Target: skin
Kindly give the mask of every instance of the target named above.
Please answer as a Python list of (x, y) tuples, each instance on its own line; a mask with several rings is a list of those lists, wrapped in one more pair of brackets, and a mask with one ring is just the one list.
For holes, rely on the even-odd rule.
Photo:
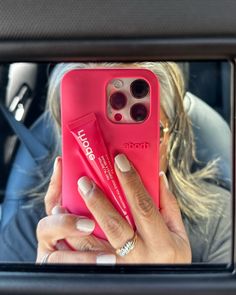
[[(164, 138), (163, 138), (159, 147), (160, 151), (160, 171), (166, 172), (167, 170), (167, 148), (169, 137), (168, 131), (167, 133), (164, 133)], [(164, 111), (161, 108), (160, 113), (160, 121), (161, 121), (163, 126), (166, 127), (170, 126), (169, 125), (168, 119)]]
[[(126, 242), (134, 237), (134, 231), (128, 223), (119, 214), (108, 200), (102, 191), (89, 179), (85, 177), (86, 182), (92, 184), (90, 192), (84, 193), (79, 186), (78, 190), (84, 199), (87, 206), (106, 235), (108, 241), (101, 240), (95, 237), (92, 233), (95, 224), (90, 220), (90, 228), (85, 231), (77, 228), (78, 221), (86, 218), (70, 214), (66, 210), (60, 206), (61, 200), (61, 157), (57, 158), (54, 165), (54, 170), (48, 190), (45, 197), (45, 205), (48, 216), (44, 218), (38, 223), (37, 232), (38, 244), (37, 259), (36, 263), (41, 263), (46, 254), (50, 254), (46, 263), (100, 263), (104, 264), (125, 263), (191, 263), (191, 250), (188, 237), (182, 220), (180, 211), (176, 199), (169, 189), (167, 179), (164, 173), (167, 168), (166, 152), (169, 135), (166, 132), (160, 146), (160, 170), (164, 172), (160, 173), (159, 179), (160, 183), (160, 209), (156, 208), (144, 186), (138, 173), (133, 166), (128, 160), (125, 155), (120, 156), (129, 164), (129, 171), (122, 172), (115, 157), (115, 170), (121, 185), (124, 191), (135, 221), (137, 238), (135, 246), (126, 256), (122, 257), (116, 254), (116, 250), (123, 246)], [(160, 118), (165, 127), (169, 124), (166, 116), (162, 110)]]

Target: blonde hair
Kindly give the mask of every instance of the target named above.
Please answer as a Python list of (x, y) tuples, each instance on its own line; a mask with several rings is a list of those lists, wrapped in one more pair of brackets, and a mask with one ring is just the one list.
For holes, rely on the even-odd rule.
[[(201, 219), (208, 218), (211, 213), (215, 210), (217, 202), (217, 195), (209, 190), (205, 180), (214, 181), (217, 170), (217, 160), (207, 164), (204, 168), (200, 169), (193, 173), (191, 169), (194, 163), (199, 162), (196, 158), (195, 145), (191, 123), (184, 109), (183, 101), (185, 90), (183, 76), (177, 64), (173, 62), (141, 62), (132, 64), (118, 63), (70, 63), (60, 64), (56, 66), (51, 76), (49, 85), (47, 105), (55, 123), (55, 130), (58, 139), (60, 139), (60, 82), (64, 74), (69, 70), (82, 68), (115, 67), (139, 67), (148, 69), (154, 72), (157, 76), (161, 85), (160, 90), (161, 106), (168, 118), (172, 131), (169, 138), (167, 153), (168, 171), (168, 179), (170, 184), (170, 188), (178, 201), (183, 217), (185, 217), (193, 223), (197, 222)], [(60, 140), (58, 141), (58, 145), (55, 149), (56, 153), (60, 150)]]

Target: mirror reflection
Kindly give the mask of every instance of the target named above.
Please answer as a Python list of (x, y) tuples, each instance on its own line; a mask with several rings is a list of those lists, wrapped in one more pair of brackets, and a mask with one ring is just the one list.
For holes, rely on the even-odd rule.
[[(0, 128), (1, 132), (0, 159), (1, 172), (0, 185), (1, 198), (0, 233), (0, 263), (31, 263), (48, 264), (52, 263), (101, 264), (188, 264), (192, 263), (217, 264), (228, 264), (231, 260), (232, 217), (231, 172), (231, 100), (230, 96), (231, 64), (225, 61), (192, 62), (142, 62), (126, 64), (119, 63), (62, 63), (58, 64), (14, 63), (1, 65)], [(74, 97), (69, 105), (70, 95), (83, 89), (92, 95), (98, 88), (91, 86), (98, 76), (88, 75), (85, 81), (78, 78), (73, 85), (62, 85), (62, 76), (75, 69), (101, 69), (106, 73), (111, 69), (147, 69), (153, 72), (159, 83), (160, 88), (148, 81), (151, 91), (142, 88), (145, 83), (139, 83), (136, 90), (138, 103), (147, 106), (142, 100), (142, 91), (147, 96), (151, 105), (153, 93), (158, 96), (159, 118), (154, 116), (153, 108), (148, 106), (148, 111), (152, 112), (148, 118), (158, 118), (159, 122), (155, 122), (145, 134), (145, 128), (139, 135), (141, 145), (145, 138), (151, 142), (155, 139), (159, 148), (158, 157), (155, 151), (131, 147), (130, 143), (133, 135), (130, 129), (126, 129), (130, 137), (127, 153), (118, 148), (118, 152), (110, 154), (110, 159), (103, 165), (107, 165), (105, 177), (108, 173), (113, 186), (116, 179), (124, 198), (124, 202), (131, 217), (127, 218), (118, 205), (112, 202), (108, 196), (112, 192), (98, 176), (97, 167), (79, 170), (86, 161), (86, 155), (94, 156), (97, 147), (101, 151), (103, 144), (100, 138), (93, 147), (93, 139), (97, 136), (97, 132), (80, 136), (81, 142), (77, 143), (73, 137), (68, 138), (69, 129), (62, 128), (61, 112), (67, 125), (68, 112), (75, 114)], [(150, 192), (149, 184), (152, 172), (156, 173), (158, 200)], [(134, 130), (145, 123), (142, 110), (138, 108), (135, 114), (137, 124), (133, 124)], [(108, 142), (106, 133), (111, 132), (104, 122), (99, 122), (108, 150), (112, 143)], [(83, 210), (73, 211), (73, 203), (77, 197), (72, 198), (75, 188)], [(122, 121), (129, 112), (125, 114), (113, 107), (114, 120)], [(159, 163), (159, 170), (148, 169), (146, 164), (152, 157), (152, 163)], [(88, 95), (80, 106), (86, 110), (92, 105)], [(122, 83), (128, 83), (125, 79), (119, 78), (114, 85), (121, 93)], [(130, 106), (130, 102), (120, 94), (122, 105)], [(109, 107), (119, 105), (116, 99)], [(83, 130), (88, 130), (84, 120), (82, 124)], [(114, 130), (113, 136), (123, 136), (118, 132)], [(78, 151), (73, 150), (74, 145), (83, 155), (78, 156)], [(99, 106), (99, 111), (106, 113), (105, 108)], [(82, 160), (70, 163), (77, 157)], [(103, 234), (98, 235), (97, 225)], [(66, 202), (69, 194), (72, 201)], [(155, 128), (159, 129), (159, 136), (155, 132)], [(73, 142), (71, 149), (68, 142)], [(64, 102), (61, 108), (61, 98)], [(84, 173), (75, 175), (79, 171)]]

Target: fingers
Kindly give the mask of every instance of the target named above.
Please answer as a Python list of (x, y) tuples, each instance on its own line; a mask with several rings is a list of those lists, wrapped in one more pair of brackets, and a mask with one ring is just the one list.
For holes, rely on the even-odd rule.
[(160, 211), (163, 218), (167, 226), (170, 231), (175, 233), (184, 238), (188, 237), (187, 236), (184, 225), (182, 219), (181, 213), (176, 199), (175, 197), (169, 189), (168, 182), (168, 181), (164, 172), (160, 172), (159, 176), (160, 190)]
[(54, 215), (48, 216), (40, 220), (37, 227), (37, 237), (41, 248), (51, 250), (55, 250), (57, 243), (57, 241), (62, 240), (68, 238), (75, 238), (79, 239), (81, 237), (87, 236), (93, 232), (95, 225), (94, 221), (89, 219), (79, 217), (75, 215), (69, 214), (58, 214)]
[[(47, 263), (68, 264), (95, 264), (112, 265), (116, 264), (116, 257), (115, 255), (111, 253), (89, 252), (83, 252), (75, 251), (77, 252), (70, 251), (70, 252), (61, 250), (63, 251), (59, 251), (49, 252), (49, 256), (48, 255)], [(38, 255), (36, 263), (42, 263), (43, 260), (46, 254), (47, 256), (48, 254), (47, 252), (40, 252)]]
[(89, 179), (89, 178), (84, 176), (79, 179), (78, 184), (78, 189), (86, 204), (88, 208), (106, 235), (107, 239), (111, 243), (112, 247), (116, 249), (122, 247), (128, 240), (132, 238), (134, 234), (133, 230), (123, 217), (118, 213), (110, 202), (100, 189), (96, 186), (94, 182)]
[(134, 168), (124, 154), (120, 154), (115, 157), (115, 169), (119, 180), (131, 209), (137, 228), (143, 238), (145, 235), (149, 237), (158, 234), (158, 230), (162, 230), (165, 226), (159, 212), (145, 188), (142, 182), (140, 177)]
[(48, 190), (45, 197), (45, 204), (46, 212), (49, 216), (51, 214), (51, 210), (57, 205), (61, 203), (61, 198), (62, 178), (62, 161), (61, 157), (57, 157), (54, 163), (54, 167), (53, 172), (48, 189)]
[[(82, 237), (78, 238), (77, 234), (75, 237), (71, 236), (73, 237), (68, 236), (65, 240), (61, 240), (57, 241), (55, 248), (57, 250), (69, 250), (90, 251), (102, 251), (107, 252), (112, 251), (112, 248), (108, 242), (104, 240), (101, 240), (92, 235), (86, 235)], [(61, 206), (57, 205), (52, 210), (52, 215), (62, 214), (69, 213), (66, 209)], [(79, 217), (82, 219), (83, 218), (85, 221), (85, 217)]]
[[(58, 250), (71, 250), (71, 249), (84, 252), (91, 251), (109, 252), (113, 252), (114, 249), (111, 246), (107, 241), (99, 239), (93, 235), (87, 235), (89, 236), (77, 237), (67, 237), (66, 242), (66, 246), (70, 245), (70, 248), (64, 247), (64, 245), (65, 241), (60, 241), (59, 248), (58, 246), (58, 242), (56, 248)], [(61, 243), (62, 245), (62, 247), (61, 248)], [(64, 243), (62, 243), (60, 242), (64, 242)]]

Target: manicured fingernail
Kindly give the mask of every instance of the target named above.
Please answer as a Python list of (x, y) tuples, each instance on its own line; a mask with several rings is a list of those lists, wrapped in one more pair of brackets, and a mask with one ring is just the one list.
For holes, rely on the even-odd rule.
[(54, 162), (53, 170), (53, 174), (54, 173), (58, 167), (58, 165), (61, 161), (63, 159), (59, 156), (57, 157), (56, 158)]
[(118, 154), (115, 158), (115, 162), (117, 166), (121, 172), (126, 172), (130, 171), (131, 167), (130, 163), (126, 156), (123, 154)]
[(60, 158), (57, 157), (54, 162), (53, 171), (54, 173), (57, 167), (58, 161), (58, 159)]
[(68, 213), (68, 211), (66, 209), (59, 205), (57, 205), (54, 207), (53, 208), (51, 212), (52, 215), (63, 214), (64, 213)]
[(160, 171), (159, 176), (163, 178), (167, 189), (169, 189), (169, 185), (166, 175), (163, 171)]
[(93, 232), (93, 231), (95, 227), (95, 222), (93, 220), (87, 219), (79, 219), (76, 223), (76, 228), (81, 231), (86, 233), (90, 233)]
[(113, 254), (102, 254), (98, 255), (96, 259), (96, 263), (99, 265), (107, 265), (107, 264), (111, 265), (115, 265), (116, 263), (116, 256)]
[(94, 183), (86, 176), (81, 177), (78, 181), (78, 186), (79, 190), (82, 192), (82, 197), (87, 198), (88, 198), (90, 194), (93, 190), (94, 186)]
[(57, 250), (62, 250), (60, 251), (67, 250), (71, 250), (71, 249), (68, 245), (64, 240), (59, 240), (58, 242), (57, 240), (55, 247)]

